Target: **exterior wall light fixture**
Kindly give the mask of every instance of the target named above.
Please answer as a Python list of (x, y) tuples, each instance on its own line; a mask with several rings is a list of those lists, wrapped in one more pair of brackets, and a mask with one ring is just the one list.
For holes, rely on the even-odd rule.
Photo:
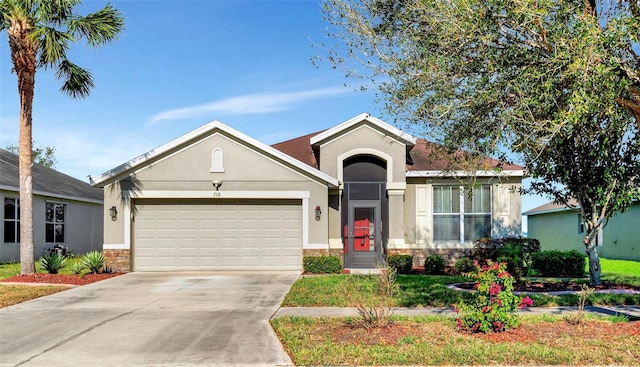
[(112, 206), (109, 210), (109, 213), (112, 221), (116, 221), (117, 219), (117, 210), (116, 206)]
[(318, 221), (320, 220), (321, 216), (321, 208), (320, 206), (316, 206), (315, 209), (315, 220)]
[(222, 184), (222, 181), (216, 180), (212, 182), (213, 185), (216, 190), (217, 191), (218, 191)]

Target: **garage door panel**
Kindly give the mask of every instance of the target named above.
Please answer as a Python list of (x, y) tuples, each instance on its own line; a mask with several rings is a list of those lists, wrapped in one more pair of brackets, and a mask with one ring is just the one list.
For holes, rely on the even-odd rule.
[(134, 243), (133, 247), (134, 269), (139, 271), (174, 270), (273, 269), (300, 270), (302, 265), (301, 208), (300, 201), (290, 201), (283, 203), (247, 201), (223, 204), (206, 204), (190, 202), (168, 203), (164, 202), (144, 203), (136, 206), (134, 225)]

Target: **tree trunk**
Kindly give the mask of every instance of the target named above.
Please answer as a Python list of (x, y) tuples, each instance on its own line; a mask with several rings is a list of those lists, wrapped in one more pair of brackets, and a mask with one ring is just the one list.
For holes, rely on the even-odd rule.
[(11, 55), (18, 81), (18, 90), (20, 97), (19, 167), (20, 191), (20, 252), (21, 274), (30, 274), (35, 273), (34, 244), (33, 237), (33, 200), (32, 157), (32, 112), (35, 82), (35, 74), (37, 66), (37, 44), (30, 38), (31, 26), (25, 18), (12, 24), (8, 31)]
[(601, 285), (601, 274), (600, 261), (597, 249), (597, 235), (598, 231), (596, 228), (596, 234), (588, 243), (586, 252), (588, 256), (589, 266), (589, 271), (590, 285)]

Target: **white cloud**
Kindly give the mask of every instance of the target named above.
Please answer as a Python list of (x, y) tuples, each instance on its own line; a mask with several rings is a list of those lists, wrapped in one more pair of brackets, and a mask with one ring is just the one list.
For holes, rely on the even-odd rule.
[(167, 120), (176, 120), (198, 118), (203, 118), (212, 114), (229, 115), (265, 114), (292, 109), (296, 103), (317, 99), (332, 97), (353, 92), (345, 88), (326, 88), (306, 91), (301, 91), (289, 93), (260, 93), (222, 99), (205, 104), (160, 112), (150, 118), (148, 125), (152, 125), (160, 121)]

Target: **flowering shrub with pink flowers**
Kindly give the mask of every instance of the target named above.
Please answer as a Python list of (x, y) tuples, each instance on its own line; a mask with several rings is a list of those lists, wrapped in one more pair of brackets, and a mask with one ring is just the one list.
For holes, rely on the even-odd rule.
[(506, 270), (506, 264), (493, 262), (488, 260), (486, 265), (480, 266), (478, 262), (474, 262), (475, 271), (465, 275), (476, 279), (474, 298), (469, 304), (463, 302), (453, 305), (458, 315), (456, 321), (458, 329), (473, 332), (501, 332), (513, 327), (517, 327), (519, 323), (519, 317), (514, 312), (518, 308), (523, 308), (534, 305), (528, 296), (523, 298), (513, 295), (513, 278)]

